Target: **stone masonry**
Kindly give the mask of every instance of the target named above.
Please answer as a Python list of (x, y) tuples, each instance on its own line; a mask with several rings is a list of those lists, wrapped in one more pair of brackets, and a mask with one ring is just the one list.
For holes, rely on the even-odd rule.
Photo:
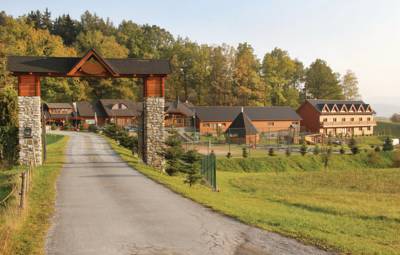
[(165, 102), (163, 97), (145, 97), (143, 104), (143, 145), (142, 143), (143, 149), (142, 155), (145, 163), (159, 169), (164, 170), (164, 158), (162, 154), (163, 147), (164, 141), (164, 102)]
[[(35, 160), (36, 165), (42, 165), (42, 137), (41, 114), (41, 101), (40, 96), (18, 96), (18, 106), (19, 128), (19, 141), (20, 147), (19, 158), (21, 165), (28, 165), (31, 160)], [(24, 132), (25, 128), (31, 128), (32, 132), (32, 138), (24, 138)]]

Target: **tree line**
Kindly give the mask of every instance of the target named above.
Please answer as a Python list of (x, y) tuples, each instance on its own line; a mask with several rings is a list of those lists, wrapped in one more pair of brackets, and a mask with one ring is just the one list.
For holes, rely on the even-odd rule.
[[(15, 79), (8, 74), (5, 69), (7, 55), (66, 56), (81, 56), (91, 48), (95, 48), (103, 57), (126, 58), (159, 58), (170, 59), (172, 71), (166, 82), (166, 96), (168, 100), (188, 100), (198, 105), (285, 105), (296, 107), (306, 98), (334, 99), (359, 99), (357, 76), (350, 70), (343, 75), (333, 71), (326, 61), (317, 59), (307, 67), (299, 60), (291, 57), (287, 51), (277, 48), (265, 54), (261, 60), (257, 58), (253, 48), (248, 42), (241, 43), (236, 47), (225, 44), (219, 45), (199, 44), (187, 38), (173, 36), (170, 32), (156, 25), (138, 24), (130, 20), (124, 20), (116, 26), (109, 19), (105, 19), (87, 11), (82, 14), (79, 21), (66, 14), (53, 18), (47, 9), (43, 11), (34, 11), (16, 18), (0, 12), (0, 88), (15, 83)], [(141, 80), (124, 79), (58, 78), (42, 78), (42, 98), (49, 102), (62, 102), (88, 100), (103, 98), (128, 98), (140, 101), (142, 87)]]

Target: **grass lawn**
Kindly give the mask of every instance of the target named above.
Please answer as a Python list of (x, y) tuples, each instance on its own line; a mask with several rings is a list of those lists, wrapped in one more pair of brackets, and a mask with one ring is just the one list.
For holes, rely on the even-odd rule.
[(209, 188), (201, 185), (196, 185), (191, 188), (183, 183), (184, 176), (177, 176), (171, 177), (154, 170), (140, 162), (137, 158), (132, 156), (130, 151), (117, 145), (113, 140), (108, 139), (114, 150), (131, 165), (147, 176), (183, 195), (215, 210), (238, 219), (248, 224), (257, 226), (264, 229), (280, 233), (326, 249), (353, 254), (400, 254), (400, 169), (378, 169), (337, 171), (294, 171), (246, 173), (242, 172), (227, 172), (219, 171), (217, 175), (218, 185), (220, 192), (211, 192)]
[(10, 201), (7, 208), (0, 210), (0, 254), (11, 255), (44, 254), (44, 245), (45, 239), (50, 222), (50, 218), (53, 213), (56, 192), (55, 185), (57, 178), (64, 162), (64, 153), (68, 139), (69, 138), (60, 136), (57, 138), (51, 138), (57, 140), (47, 146), (48, 157), (46, 163), (42, 166), (35, 168), (32, 183), (32, 189), (28, 195), (27, 204), (26, 208), (21, 212), (18, 208), (17, 199)]

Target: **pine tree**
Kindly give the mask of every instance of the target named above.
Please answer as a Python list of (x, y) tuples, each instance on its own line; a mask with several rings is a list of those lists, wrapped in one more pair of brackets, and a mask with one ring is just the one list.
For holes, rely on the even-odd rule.
[(391, 139), (388, 137), (387, 137), (384, 142), (383, 147), (383, 151), (392, 151), (394, 148), (393, 144), (392, 139)]

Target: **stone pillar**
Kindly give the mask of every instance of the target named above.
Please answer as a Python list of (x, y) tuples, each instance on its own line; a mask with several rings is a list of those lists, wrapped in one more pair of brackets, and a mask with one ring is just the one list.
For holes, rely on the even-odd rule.
[(164, 170), (164, 158), (162, 154), (164, 141), (164, 106), (165, 102), (164, 97), (158, 97), (151, 96), (147, 97), (144, 97), (143, 108), (143, 130), (142, 153), (143, 161), (147, 164), (162, 170)]
[[(41, 101), (40, 96), (18, 96), (18, 107), (19, 129), (19, 143), (20, 147), (19, 158), (20, 164), (24, 165), (28, 165), (30, 160), (35, 160), (36, 165), (42, 165), (42, 136), (41, 113)], [(24, 132), (27, 128), (31, 130), (31, 136), (28, 138)]]

